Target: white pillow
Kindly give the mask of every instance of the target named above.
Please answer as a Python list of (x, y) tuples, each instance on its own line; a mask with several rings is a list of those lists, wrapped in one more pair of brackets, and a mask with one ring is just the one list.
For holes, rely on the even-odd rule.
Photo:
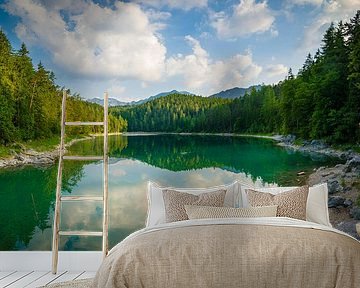
[[(328, 190), (327, 183), (323, 183), (309, 188), (309, 192), (307, 201), (306, 212), (306, 221), (308, 221), (332, 227), (329, 219), (328, 204)], [(270, 193), (277, 194), (294, 189), (295, 187), (282, 187), (260, 188), (249, 187), (241, 185), (240, 189), (241, 193), (241, 198), (238, 196), (240, 203), (235, 203), (237, 207), (249, 207), (245, 190), (251, 188), (257, 191)]]
[(231, 184), (205, 188), (185, 188), (163, 187), (160, 186), (156, 183), (149, 181), (148, 184), (147, 196), (148, 202), (148, 211), (147, 216), (146, 227), (150, 227), (159, 224), (166, 223), (165, 218), (165, 209), (163, 197), (163, 190), (172, 190), (189, 193), (195, 195), (199, 195), (203, 193), (213, 192), (220, 190), (226, 190), (226, 193), (224, 203), (224, 207), (234, 207), (235, 203), (235, 195), (240, 195), (240, 184), (236, 181)]

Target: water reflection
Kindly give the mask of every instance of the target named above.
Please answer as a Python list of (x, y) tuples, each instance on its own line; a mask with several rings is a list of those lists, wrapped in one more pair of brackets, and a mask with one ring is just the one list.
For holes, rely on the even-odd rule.
[[(113, 246), (132, 232), (144, 226), (147, 208), (146, 189), (147, 181), (151, 180), (166, 186), (191, 187), (203, 187), (229, 183), (237, 179), (243, 182), (256, 182), (258, 186), (267, 183), (277, 183), (281, 185), (297, 185), (299, 179), (295, 173), (299, 171), (309, 171), (316, 167), (328, 164), (333, 164), (334, 160), (323, 157), (313, 160), (308, 156), (297, 153), (289, 153), (283, 149), (274, 145), (272, 141), (234, 137), (162, 135), (152, 136), (110, 136), (109, 203), (110, 224), (109, 231), (109, 245)], [(22, 169), (0, 170), (0, 220), (0, 250), (51, 250), (53, 211), (54, 207), (57, 166), (45, 168), (26, 167)], [(75, 195), (102, 195), (102, 161), (84, 162), (66, 161), (64, 170), (63, 193)], [(75, 230), (101, 230), (102, 216), (102, 202), (64, 202), (62, 210), (61, 225), (62, 229)], [(60, 246), (61, 250), (101, 250), (101, 237), (70, 237), (61, 237)], [(76, 143), (68, 153), (76, 155), (91, 155), (102, 154), (102, 138), (98, 137), (92, 140)]]

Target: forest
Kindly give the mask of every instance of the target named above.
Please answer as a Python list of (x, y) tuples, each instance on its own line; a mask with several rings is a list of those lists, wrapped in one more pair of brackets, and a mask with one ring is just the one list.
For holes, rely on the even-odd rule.
[[(14, 51), (4, 32), (0, 30), (0, 145), (5, 145), (16, 142), (25, 142), (30, 140), (50, 138), (51, 136), (60, 135), (60, 126), (62, 91), (66, 88), (61, 88), (55, 84), (55, 77), (54, 73), (47, 71), (41, 63), (34, 67), (25, 44), (24, 43), (18, 51)], [(67, 102), (67, 121), (103, 121), (103, 108), (99, 105), (86, 102), (77, 94), (71, 95), (70, 90), (66, 90), (70, 96)], [(97, 127), (83, 126), (67, 129), (67, 135), (77, 134), (100, 133), (102, 128), (98, 126)], [(110, 116), (110, 123), (109, 128), (110, 132), (117, 132), (126, 130), (127, 125), (126, 121), (119, 117)]]
[(128, 122), (128, 131), (202, 132), (261, 133), (293, 134), (303, 139), (321, 139), (330, 144), (338, 144), (347, 143), (358, 144), (360, 140), (360, 11), (347, 23), (331, 24), (323, 36), (322, 45), (314, 55), (308, 54), (302, 67), (295, 76), (291, 69), (285, 79), (274, 85), (264, 85), (258, 90), (254, 89), (244, 96), (233, 100), (174, 94), (156, 99), (141, 105), (111, 108), (112, 114), (118, 117), (122, 117)]
[[(138, 105), (110, 108), (110, 132), (133, 131), (249, 133), (264, 133), (293, 134), (303, 139), (322, 139), (331, 144), (340, 144), (345, 143), (356, 144), (360, 143), (360, 10), (348, 23), (331, 24), (323, 36), (322, 45), (314, 55), (308, 54), (301, 69), (295, 75), (290, 68), (287, 78), (274, 85), (263, 85), (258, 89), (254, 89), (242, 97), (234, 99), (210, 98), (191, 95), (172, 94)], [(67, 88), (56, 86), (54, 73), (46, 70), (40, 62), (35, 68), (24, 43), (19, 50), (15, 51), (3, 31), (0, 30), (0, 145), (6, 145), (16, 142), (24, 142), (37, 139), (45, 139), (60, 134), (61, 99), (62, 91)], [(99, 105), (86, 102), (77, 94), (72, 95), (68, 89), (70, 96), (67, 102), (67, 121), (102, 121), (103, 108)], [(84, 134), (101, 132), (102, 127), (76, 127), (67, 130), (68, 134)]]

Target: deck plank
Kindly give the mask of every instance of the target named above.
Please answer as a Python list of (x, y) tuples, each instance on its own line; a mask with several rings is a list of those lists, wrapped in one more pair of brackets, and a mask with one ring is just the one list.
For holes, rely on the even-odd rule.
[(51, 272), (47, 273), (47, 274), (31, 283), (30, 285), (26, 286), (26, 288), (36, 288), (40, 286), (44, 286), (53, 281), (65, 273), (67, 272), (65, 271), (61, 271), (63, 272), (59, 272), (56, 274), (52, 274)]
[(51, 284), (58, 283), (60, 282), (71, 281), (75, 279), (80, 276), (80, 275), (84, 273), (84, 271), (67, 271), (67, 272), (63, 274), (59, 277), (55, 279), (53, 279), (55, 280), (49, 283)]
[(1, 280), (6, 277), (16, 272), (17, 271), (7, 271), (5, 272), (0, 272), (0, 280)]
[(76, 280), (81, 279), (83, 279), (94, 278), (96, 274), (96, 271), (85, 271), (85, 272), (80, 275), (80, 276), (76, 278)]
[(7, 288), (14, 288), (25, 287), (33, 282), (37, 280), (48, 273), (50, 272), (48, 271), (35, 271), (31, 273), (22, 278), (6, 287)]
[(33, 272), (31, 271), (20, 271), (11, 274), (4, 278), (0, 280), (0, 287), (7, 287), (11, 284), (30, 274)]

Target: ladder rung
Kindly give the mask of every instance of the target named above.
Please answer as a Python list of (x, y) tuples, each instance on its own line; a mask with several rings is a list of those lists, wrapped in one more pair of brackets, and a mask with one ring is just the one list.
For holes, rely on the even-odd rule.
[(103, 197), (101, 196), (61, 196), (61, 201), (102, 201), (103, 199)]
[(63, 156), (63, 159), (66, 160), (72, 160), (83, 161), (98, 160), (102, 160), (104, 159), (103, 156)]
[(103, 234), (102, 232), (94, 231), (59, 231), (59, 235), (66, 236), (78, 235), (81, 236), (102, 236)]
[(90, 125), (104, 125), (104, 122), (85, 122), (77, 121), (75, 122), (65, 122), (65, 125), (70, 126), (75, 126)]

